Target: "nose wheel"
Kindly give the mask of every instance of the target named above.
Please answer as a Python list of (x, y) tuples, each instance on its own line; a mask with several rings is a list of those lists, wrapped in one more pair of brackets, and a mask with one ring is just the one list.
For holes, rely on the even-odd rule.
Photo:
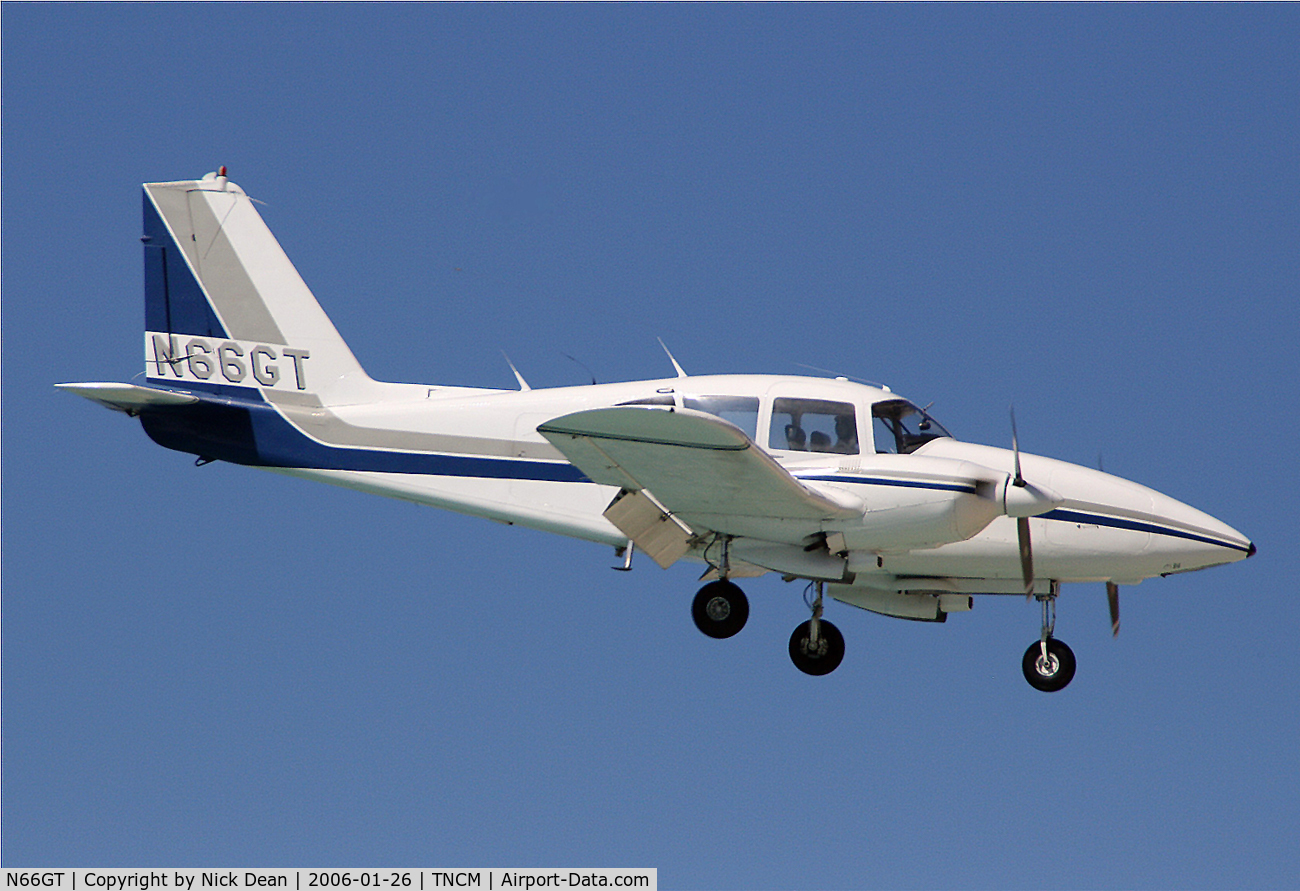
[(1059, 583), (1052, 581), (1048, 595), (1039, 595), (1038, 599), (1042, 605), (1042, 628), (1039, 641), (1029, 646), (1022, 660), (1022, 671), (1028, 683), (1036, 689), (1045, 692), (1059, 691), (1069, 684), (1076, 672), (1076, 661), (1072, 651), (1065, 643), (1053, 637), (1055, 618), (1055, 601), (1059, 591)]
[(1046, 692), (1055, 692), (1067, 686), (1075, 674), (1076, 664), (1074, 655), (1069, 647), (1063, 642), (1053, 637), (1030, 645), (1024, 655), (1022, 662), (1023, 673), (1028, 683), (1036, 689)]

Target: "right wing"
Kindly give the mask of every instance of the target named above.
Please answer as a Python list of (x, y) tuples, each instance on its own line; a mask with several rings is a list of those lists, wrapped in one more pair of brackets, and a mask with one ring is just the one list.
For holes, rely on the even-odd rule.
[(794, 543), (820, 531), (824, 522), (863, 516), (864, 505), (854, 495), (830, 488), (815, 489), (795, 478), (734, 425), (704, 412), (648, 406), (628, 406), (583, 411), (554, 419), (539, 426), (537, 430), (593, 481), (635, 492), (648, 492), (653, 501), (697, 535), (712, 532)]

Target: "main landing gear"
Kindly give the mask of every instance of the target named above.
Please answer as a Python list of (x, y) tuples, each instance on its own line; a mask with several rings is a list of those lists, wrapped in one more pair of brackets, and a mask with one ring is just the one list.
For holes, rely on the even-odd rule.
[[(804, 600), (813, 615), (795, 629), (789, 640), (789, 655), (796, 668), (808, 675), (819, 676), (831, 673), (841, 664), (845, 653), (845, 641), (838, 627), (822, 618), (825, 582), (812, 581), (806, 591)], [(1074, 677), (1076, 666), (1074, 654), (1066, 644), (1053, 636), (1055, 621), (1055, 605), (1060, 586), (1053, 580), (1047, 594), (1036, 595), (1042, 609), (1041, 639), (1028, 647), (1022, 660), (1022, 669), (1027, 682), (1038, 691), (1055, 692), (1067, 686)], [(694, 622), (702, 633), (714, 639), (730, 638), (743, 630), (749, 615), (749, 602), (743, 591), (728, 579), (728, 540), (724, 539), (722, 562), (713, 566), (722, 577), (706, 584), (696, 593), (691, 610)]]
[(1042, 629), (1039, 641), (1029, 646), (1022, 659), (1022, 669), (1027, 682), (1036, 689), (1046, 692), (1054, 692), (1062, 689), (1070, 683), (1076, 671), (1076, 662), (1073, 652), (1065, 643), (1053, 637), (1055, 618), (1055, 603), (1059, 590), (1059, 583), (1052, 582), (1049, 594), (1036, 596), (1042, 606)]
[(747, 597), (737, 585), (724, 578), (707, 584), (698, 591), (692, 605), (692, 616), (699, 630), (707, 636), (718, 639), (728, 638), (738, 633), (745, 625), (749, 612)]
[(835, 625), (821, 618), (823, 611), (823, 581), (812, 582), (810, 589), (815, 588), (815, 598), (809, 601), (805, 594), (805, 600), (812, 612), (812, 618), (797, 627), (790, 638), (789, 653), (792, 661), (797, 668), (807, 674), (817, 676), (828, 674), (838, 667), (845, 653), (845, 643), (842, 635)]
[[(798, 626), (790, 638), (789, 649), (791, 660), (797, 668), (807, 674), (817, 676), (828, 674), (840, 665), (844, 655), (845, 646), (842, 634), (832, 623), (821, 618), (823, 609), (823, 583), (815, 581), (816, 597), (806, 603), (812, 611), (812, 618)], [(728, 638), (738, 633), (745, 625), (749, 612), (748, 600), (741, 589), (726, 578), (705, 584), (697, 593), (692, 604), (692, 616), (696, 625), (703, 634), (716, 639)]]

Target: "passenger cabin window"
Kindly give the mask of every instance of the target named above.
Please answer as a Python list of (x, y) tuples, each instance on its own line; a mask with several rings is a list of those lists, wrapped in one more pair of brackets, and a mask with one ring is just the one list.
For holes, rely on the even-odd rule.
[(774, 401), (769, 438), (769, 447), (773, 449), (848, 454), (859, 454), (859, 449), (855, 409), (852, 404), (823, 400), (778, 398)]
[(683, 403), (685, 407), (715, 415), (737, 426), (752, 440), (757, 438), (757, 428), (759, 400), (755, 397), (719, 396), (684, 396)]
[(903, 399), (895, 399), (875, 403), (872, 407), (875, 448), (878, 453), (910, 454), (926, 443), (938, 438), (952, 436), (949, 432), (923, 410)]

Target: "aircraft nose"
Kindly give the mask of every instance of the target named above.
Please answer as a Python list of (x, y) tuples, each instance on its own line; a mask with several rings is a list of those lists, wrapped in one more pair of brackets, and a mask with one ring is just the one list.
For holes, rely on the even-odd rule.
[(1256, 546), (1242, 533), (1225, 523), (1197, 509), (1157, 492), (1152, 492), (1153, 533), (1148, 553), (1162, 556), (1166, 573), (1186, 571), (1245, 559), (1256, 554)]
[(1054, 464), (1050, 482), (1057, 490), (1067, 494), (1067, 506), (1047, 516), (1094, 523), (1120, 530), (1147, 534), (1140, 548), (1145, 573), (1167, 574), (1188, 571), (1245, 559), (1255, 553), (1255, 546), (1244, 534), (1209, 514), (1143, 485), (1096, 470), (1075, 465)]

